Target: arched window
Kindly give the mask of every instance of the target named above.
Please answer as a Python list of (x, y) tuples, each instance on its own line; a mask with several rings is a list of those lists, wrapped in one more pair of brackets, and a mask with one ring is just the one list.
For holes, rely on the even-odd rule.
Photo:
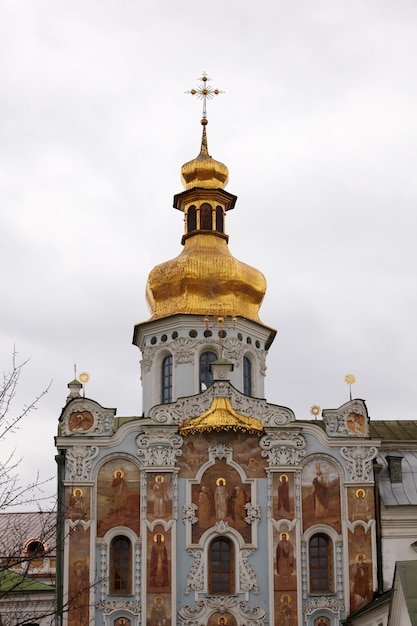
[(187, 232), (189, 233), (195, 230), (196, 230), (197, 226), (196, 219), (196, 207), (194, 206), (190, 206), (187, 213)]
[(311, 537), (309, 544), (310, 581), (310, 593), (330, 593), (334, 591), (333, 576), (333, 545), (331, 539), (326, 535), (322, 533), (318, 533)]
[(200, 230), (212, 230), (212, 208), (210, 204), (205, 203), (200, 206)]
[(209, 593), (213, 595), (224, 594), (231, 594), (235, 593), (234, 584), (234, 547), (232, 542), (228, 538), (221, 537), (213, 540), (209, 547)]
[(252, 396), (252, 365), (250, 359), (246, 356), (244, 356), (243, 361), (243, 390), (245, 395)]
[(127, 537), (123, 536), (117, 536), (111, 541), (110, 560), (110, 594), (129, 594), (132, 592), (131, 573), (131, 562), (132, 558), (131, 553), (131, 543)]
[(30, 538), (26, 543), (21, 554), (25, 557), (29, 559), (36, 559), (41, 557), (45, 555), (49, 548), (41, 539), (37, 538)]
[(161, 399), (162, 403), (168, 403), (172, 401), (172, 368), (173, 362), (172, 355), (169, 355), (164, 358), (162, 362), (161, 381)]
[(216, 231), (219, 232), (224, 233), (224, 229), (223, 210), (221, 206), (217, 206), (216, 209)]
[(213, 381), (213, 376), (210, 370), (210, 364), (217, 359), (217, 355), (211, 351), (207, 351), (200, 354), (199, 367), (199, 384), (200, 392), (206, 389)]

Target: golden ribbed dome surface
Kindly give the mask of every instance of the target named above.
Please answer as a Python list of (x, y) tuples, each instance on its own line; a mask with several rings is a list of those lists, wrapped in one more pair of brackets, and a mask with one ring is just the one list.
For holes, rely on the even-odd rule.
[(147, 284), (147, 301), (153, 320), (177, 314), (220, 315), (240, 316), (256, 322), (260, 322), (258, 312), (266, 290), (266, 280), (261, 272), (234, 258), (230, 252), (226, 240), (211, 233), (199, 233), (187, 239), (180, 255), (173, 259), (156, 266), (150, 273)]
[(208, 189), (223, 189), (227, 183), (228, 179), (228, 170), (227, 166), (211, 157), (208, 152), (206, 130), (203, 125), (203, 134), (200, 153), (196, 158), (184, 164), (181, 169), (181, 177), (183, 185), (186, 190), (196, 187)]
[(185, 420), (179, 427), (179, 432), (181, 435), (194, 434), (200, 432), (206, 432), (227, 430), (237, 432), (246, 432), (260, 436), (264, 433), (263, 424), (256, 418), (243, 415), (234, 410), (228, 398), (219, 397), (213, 399), (210, 409), (198, 417)]

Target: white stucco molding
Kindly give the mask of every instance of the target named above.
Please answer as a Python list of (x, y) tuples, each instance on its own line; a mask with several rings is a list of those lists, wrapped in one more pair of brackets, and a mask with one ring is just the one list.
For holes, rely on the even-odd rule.
[(215, 381), (208, 389), (198, 395), (181, 398), (171, 404), (157, 405), (150, 410), (149, 416), (152, 421), (158, 424), (177, 425), (187, 419), (198, 417), (208, 410), (216, 397), (227, 397), (235, 410), (244, 415), (258, 419), (265, 427), (282, 426), (296, 420), (295, 414), (286, 407), (270, 404), (263, 400), (244, 395), (236, 389), (227, 381)]
[(377, 456), (378, 448), (370, 445), (359, 445), (357, 446), (350, 446), (342, 447), (340, 451), (341, 455), (347, 462), (347, 468), (351, 475), (351, 481), (360, 483), (373, 481), (372, 463), (373, 459)]

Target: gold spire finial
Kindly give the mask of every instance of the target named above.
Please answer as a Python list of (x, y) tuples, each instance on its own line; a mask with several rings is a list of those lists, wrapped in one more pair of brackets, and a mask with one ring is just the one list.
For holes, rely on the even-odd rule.
[(350, 400), (352, 400), (352, 396), (351, 387), (356, 381), (356, 377), (352, 374), (346, 374), (344, 379), (346, 384), (348, 384), (350, 389)]
[(207, 117), (207, 100), (211, 99), (215, 96), (225, 92), (213, 88), (210, 84), (211, 80), (204, 71), (202, 75), (198, 80), (201, 81), (197, 88), (189, 90), (186, 93), (197, 96), (198, 98), (203, 100), (203, 110), (201, 122), (202, 126), (206, 126), (208, 122)]

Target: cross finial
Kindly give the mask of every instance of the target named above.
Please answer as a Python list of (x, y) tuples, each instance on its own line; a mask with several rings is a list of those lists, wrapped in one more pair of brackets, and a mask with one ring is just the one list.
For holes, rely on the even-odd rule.
[(224, 92), (214, 88), (209, 84), (211, 80), (204, 71), (202, 75), (199, 79), (200, 83), (195, 89), (188, 90), (186, 93), (197, 96), (198, 98), (203, 100), (203, 110), (201, 123), (204, 127), (208, 123), (207, 116), (207, 100), (213, 98), (214, 96)]

